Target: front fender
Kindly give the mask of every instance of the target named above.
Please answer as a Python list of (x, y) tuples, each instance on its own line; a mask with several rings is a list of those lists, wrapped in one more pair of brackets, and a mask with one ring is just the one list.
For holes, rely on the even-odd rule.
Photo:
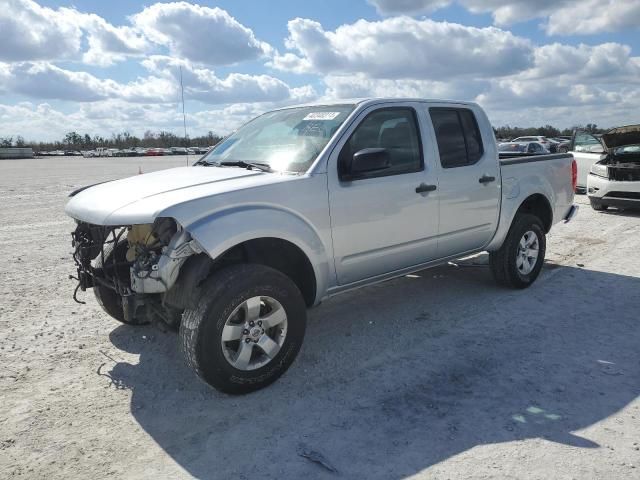
[(191, 235), (206, 251), (211, 258), (215, 259), (233, 247), (248, 240), (263, 238), (277, 238), (291, 242), (303, 251), (312, 265), (316, 279), (316, 304), (323, 297), (328, 287), (330, 269), (328, 252), (318, 233), (309, 222), (294, 212), (275, 207), (262, 205), (244, 205), (217, 212), (184, 227)]

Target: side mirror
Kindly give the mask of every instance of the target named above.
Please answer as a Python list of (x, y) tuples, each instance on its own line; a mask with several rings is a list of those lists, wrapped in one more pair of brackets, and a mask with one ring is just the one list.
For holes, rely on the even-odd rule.
[(588, 151), (591, 153), (604, 153), (604, 148), (601, 146), (603, 145), (594, 145), (590, 147), (589, 147)]
[(383, 170), (389, 168), (390, 164), (390, 156), (388, 150), (384, 148), (367, 148), (360, 150), (354, 154), (349, 164), (344, 166), (343, 177), (345, 180), (349, 180), (363, 176), (365, 174)]

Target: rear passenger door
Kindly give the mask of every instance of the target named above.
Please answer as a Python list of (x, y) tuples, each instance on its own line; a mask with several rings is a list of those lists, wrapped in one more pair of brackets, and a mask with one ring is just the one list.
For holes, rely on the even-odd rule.
[(494, 137), (489, 131), (481, 132), (476, 114), (472, 108), (444, 106), (427, 108), (432, 122), (439, 158), (440, 171), (439, 176), (440, 219), (439, 231), (438, 256), (442, 258), (481, 248), (487, 244), (493, 236), (497, 228), (500, 197), (500, 174)]

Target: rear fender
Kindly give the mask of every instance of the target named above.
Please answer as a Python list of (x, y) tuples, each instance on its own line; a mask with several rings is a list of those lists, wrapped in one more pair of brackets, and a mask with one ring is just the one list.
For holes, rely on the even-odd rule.
[[(519, 209), (528, 198), (533, 195), (540, 194), (546, 199), (550, 206), (555, 205), (556, 200), (553, 187), (544, 175), (532, 174), (519, 179), (507, 176), (503, 177), (502, 197), (499, 224), (496, 232), (493, 238), (485, 250), (490, 251), (498, 250), (502, 245), (507, 235), (517, 213)], [(556, 213), (551, 206), (552, 210), (551, 226), (556, 221)]]

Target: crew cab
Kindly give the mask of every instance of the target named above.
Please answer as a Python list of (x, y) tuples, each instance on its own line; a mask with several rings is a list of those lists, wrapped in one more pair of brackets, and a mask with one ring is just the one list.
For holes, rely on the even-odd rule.
[(587, 194), (593, 209), (599, 211), (607, 210), (608, 207), (627, 208), (640, 208), (640, 125), (631, 125), (613, 129), (602, 135), (601, 140), (604, 151), (604, 157), (592, 164), (587, 182)]
[(120, 322), (135, 325), (154, 321), (179, 330), (179, 342), (187, 362), (205, 382), (227, 393), (246, 393), (270, 384), (286, 371), (302, 346), (307, 309), (336, 294), (440, 264), (473, 253), (488, 251), (491, 272), (499, 284), (525, 289), (536, 280), (544, 262), (547, 233), (557, 221), (569, 221), (578, 209), (573, 204), (577, 168), (570, 154), (519, 156), (499, 161), (493, 129), (483, 110), (475, 103), (413, 99), (368, 99), (285, 108), (265, 113), (238, 129), (192, 166), (171, 169), (85, 187), (73, 193), (65, 211), (78, 222), (72, 236), (79, 291), (91, 288), (105, 311)]

